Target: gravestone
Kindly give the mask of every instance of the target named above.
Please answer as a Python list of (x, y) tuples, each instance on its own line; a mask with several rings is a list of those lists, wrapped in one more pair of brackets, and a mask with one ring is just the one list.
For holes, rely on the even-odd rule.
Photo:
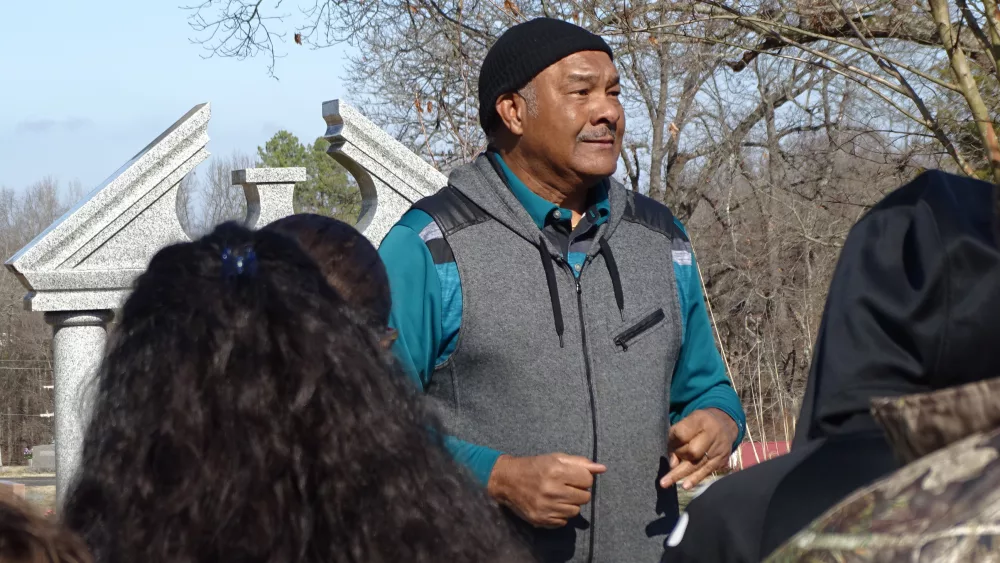
[(29, 462), (29, 467), (38, 472), (47, 471), (55, 472), (56, 468), (55, 446), (50, 443), (45, 445), (39, 445), (32, 447), (32, 456)]
[[(55, 422), (55, 461), (58, 501), (61, 505), (66, 487), (78, 466), (83, 436), (89, 417), (87, 409), (89, 385), (103, 354), (108, 323), (127, 297), (135, 278), (145, 269), (153, 255), (165, 245), (188, 240), (177, 215), (177, 196), (181, 179), (209, 156), (207, 147), (210, 106), (206, 103), (194, 107), (5, 263), (28, 291), (24, 303), (28, 310), (42, 312), (53, 327)], [(347, 169), (359, 183), (363, 209), (357, 226), (376, 246), (410, 204), (446, 185), (445, 177), (347, 104), (335, 100), (322, 104), (330, 155)], [(233, 183), (242, 185), (247, 201), (246, 224), (254, 229), (293, 213), (294, 185), (307, 179), (305, 168), (233, 170)]]

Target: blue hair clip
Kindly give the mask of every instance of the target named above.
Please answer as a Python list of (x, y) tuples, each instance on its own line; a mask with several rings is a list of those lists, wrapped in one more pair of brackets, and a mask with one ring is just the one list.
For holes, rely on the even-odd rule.
[(252, 276), (256, 273), (257, 267), (256, 255), (252, 247), (248, 247), (242, 251), (235, 251), (227, 247), (223, 251), (221, 257), (223, 277), (230, 278), (246, 275)]

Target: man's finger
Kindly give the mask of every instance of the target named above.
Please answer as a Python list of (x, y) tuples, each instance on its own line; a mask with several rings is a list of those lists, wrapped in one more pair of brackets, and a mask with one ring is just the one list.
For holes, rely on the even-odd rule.
[(669, 467), (672, 469), (676, 467), (680, 462), (680, 459), (677, 457), (675, 453), (671, 452), (670, 456), (669, 457)]
[(699, 422), (697, 412), (671, 426), (668, 435), (668, 442), (672, 448), (689, 442), (697, 435), (703, 431), (703, 427)]
[(715, 457), (710, 459), (695, 471), (683, 480), (682, 486), (685, 490), (689, 490), (720, 467), (720, 457)]
[(673, 452), (678, 458), (688, 460), (694, 463), (700, 462), (703, 458), (706, 452), (710, 452), (713, 444), (712, 438), (706, 431), (698, 434), (690, 441), (686, 443), (677, 445)]
[(608, 469), (604, 465), (595, 462), (585, 457), (565, 454), (561, 454), (557, 457), (561, 462), (570, 465), (581, 467), (593, 474), (598, 474), (603, 473)]
[(557, 495), (556, 502), (569, 505), (578, 506), (584, 505), (590, 502), (591, 498), (591, 493), (587, 490), (580, 488), (566, 487)]
[(537, 524), (537, 527), (544, 528), (555, 529), (560, 528), (568, 524), (568, 519), (549, 518)]
[(527, 521), (540, 528), (559, 528), (568, 524), (568, 520), (576, 516), (580, 513), (580, 507), (572, 505), (560, 503), (548, 506), (543, 512), (545, 514), (540, 516), (536, 519), (523, 518)]
[(580, 505), (559, 502), (548, 506), (546, 511), (550, 518), (566, 519), (567, 520), (577, 516), (581, 511)]
[(571, 488), (579, 490), (585, 490), (591, 488), (594, 482), (594, 475), (588, 471), (580, 467), (571, 467), (566, 470), (563, 476), (563, 482)]
[(688, 461), (684, 460), (662, 478), (659, 485), (663, 488), (667, 488), (695, 471), (696, 467), (697, 466)]

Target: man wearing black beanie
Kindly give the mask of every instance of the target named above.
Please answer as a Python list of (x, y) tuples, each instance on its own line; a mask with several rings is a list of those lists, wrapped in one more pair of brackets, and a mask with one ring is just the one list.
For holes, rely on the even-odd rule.
[(394, 351), (437, 408), (450, 435), (445, 444), (510, 514), (542, 561), (617, 562), (657, 561), (677, 515), (676, 482), (688, 488), (724, 464), (743, 433), (744, 415), (715, 345), (688, 237), (666, 206), (626, 189), (611, 177), (616, 169), (626, 123), (612, 50), (602, 38), (576, 25), (541, 17), (510, 28), (496, 42), (484, 60), (479, 80), (480, 120), (490, 144), (485, 154), (452, 172), (447, 187), (414, 205), (384, 239), (380, 251), (389, 277), (393, 303), (390, 325), (399, 332)]

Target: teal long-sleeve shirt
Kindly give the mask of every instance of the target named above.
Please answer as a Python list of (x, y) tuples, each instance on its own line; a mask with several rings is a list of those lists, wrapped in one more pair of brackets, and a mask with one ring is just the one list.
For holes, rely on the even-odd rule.
[[(446, 361), (455, 348), (461, 327), (462, 311), (461, 282), (454, 256), (431, 217), (421, 210), (410, 210), (390, 231), (380, 246), (379, 252), (388, 273), (393, 304), (389, 323), (399, 334), (393, 349), (405, 371), (422, 390), (426, 387), (436, 367)], [(674, 264), (676, 288), (663, 288), (678, 291), (682, 316), (682, 345), (671, 383), (669, 417), (672, 424), (698, 409), (717, 408), (725, 412), (736, 422), (739, 432), (735, 445), (742, 441), (745, 424), (745, 416), (738, 397), (730, 384), (714, 340), (693, 255), (689, 252), (682, 256), (675, 251)], [(446, 437), (445, 443), (454, 458), (470, 469), (479, 482), (487, 483), (494, 464), (501, 453), (486, 446), (469, 443), (454, 437)], [(542, 223), (554, 216), (572, 217), (568, 210), (562, 210), (531, 192), (503, 167), (511, 189), (536, 221)], [(594, 205), (597, 226), (603, 217), (599, 211), (607, 207), (607, 201), (599, 198)], [(582, 262), (585, 257), (571, 246), (567, 258), (570, 263)]]

